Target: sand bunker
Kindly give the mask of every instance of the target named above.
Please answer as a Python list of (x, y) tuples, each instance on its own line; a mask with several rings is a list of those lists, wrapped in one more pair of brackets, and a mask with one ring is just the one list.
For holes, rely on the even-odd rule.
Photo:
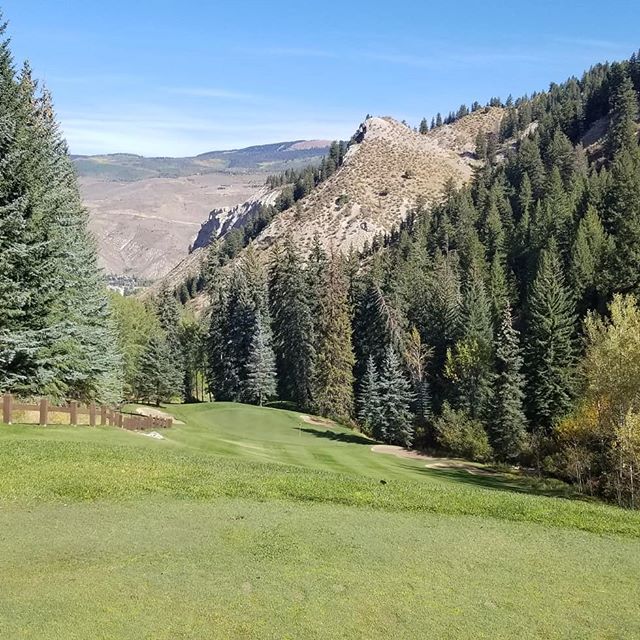
[(391, 445), (375, 445), (370, 448), (375, 453), (381, 453), (394, 455), (398, 457), (421, 460), (425, 461), (425, 467), (435, 469), (462, 469), (473, 475), (478, 475), (489, 476), (496, 475), (492, 471), (485, 469), (467, 461), (457, 459), (439, 458), (435, 457), (413, 450), (409, 450), (399, 446)]

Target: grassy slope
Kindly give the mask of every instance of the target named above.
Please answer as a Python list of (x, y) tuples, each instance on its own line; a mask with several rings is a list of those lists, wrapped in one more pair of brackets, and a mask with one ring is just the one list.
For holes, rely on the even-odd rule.
[(468, 482), (500, 484), (485, 478), (425, 470), (419, 462), (370, 453), (369, 446), (347, 431), (303, 424), (295, 414), (230, 405), (178, 407), (174, 412), (188, 424), (170, 430), (164, 442), (112, 429), (0, 427), (0, 638), (189, 638), (193, 637), (318, 638), (448, 637), (457, 638), (632, 638), (640, 635), (640, 614), (634, 604), (640, 595), (640, 516), (611, 507), (484, 488)]

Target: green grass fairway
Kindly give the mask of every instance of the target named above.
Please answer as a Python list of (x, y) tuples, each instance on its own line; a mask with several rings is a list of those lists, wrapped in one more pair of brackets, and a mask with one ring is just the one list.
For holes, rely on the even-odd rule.
[(541, 485), (511, 476), (474, 476), (463, 470), (430, 470), (421, 461), (370, 452), (371, 442), (345, 429), (304, 423), (298, 414), (239, 405), (219, 404), (174, 407), (169, 410), (186, 423), (167, 431), (162, 441), (112, 428), (0, 426), (0, 638), (66, 639), (297, 638), (639, 638), (640, 630), (640, 515), (596, 503), (545, 496), (567, 491), (557, 485)]

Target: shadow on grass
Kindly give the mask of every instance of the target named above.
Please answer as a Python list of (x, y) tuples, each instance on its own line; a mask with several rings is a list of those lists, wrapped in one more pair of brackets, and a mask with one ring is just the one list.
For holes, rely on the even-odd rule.
[(316, 437), (329, 439), (335, 441), (356, 444), (371, 445), (375, 444), (375, 442), (365, 437), (355, 433), (344, 433), (327, 430), (323, 431), (311, 428), (299, 428), (302, 432), (310, 434)]
[(568, 485), (559, 480), (534, 476), (505, 473), (488, 469), (488, 473), (474, 474), (465, 469), (443, 469), (425, 468), (420, 470), (421, 473), (447, 481), (472, 486), (496, 490), (543, 496), (583, 500), (589, 501), (588, 497), (578, 493)]

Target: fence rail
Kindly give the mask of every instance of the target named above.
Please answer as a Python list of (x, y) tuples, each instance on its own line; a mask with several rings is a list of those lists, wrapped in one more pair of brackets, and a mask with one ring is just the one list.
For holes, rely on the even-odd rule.
[(87, 405), (72, 401), (65, 405), (51, 405), (47, 398), (41, 398), (35, 403), (23, 403), (7, 392), (2, 398), (2, 422), (6, 424), (13, 424), (14, 413), (22, 411), (38, 412), (39, 416), (38, 425), (43, 426), (49, 424), (50, 414), (69, 414), (69, 425), (87, 425), (91, 426), (102, 425), (116, 426), (128, 430), (141, 430), (171, 427), (173, 422), (171, 418), (165, 418), (126, 413), (103, 405), (98, 405), (93, 402)]

